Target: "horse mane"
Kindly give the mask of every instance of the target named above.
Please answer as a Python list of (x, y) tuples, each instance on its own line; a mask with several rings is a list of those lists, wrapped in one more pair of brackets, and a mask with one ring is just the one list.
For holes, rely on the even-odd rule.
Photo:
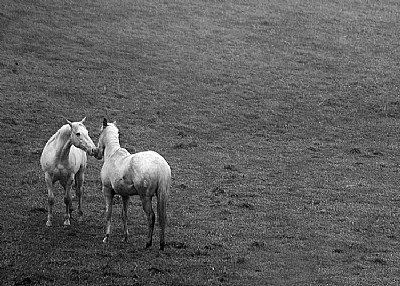
[[(108, 122), (107, 127), (113, 127), (117, 132), (118, 135), (119, 133), (119, 129), (115, 123), (109, 123)], [(103, 131), (105, 129), (103, 126)]]

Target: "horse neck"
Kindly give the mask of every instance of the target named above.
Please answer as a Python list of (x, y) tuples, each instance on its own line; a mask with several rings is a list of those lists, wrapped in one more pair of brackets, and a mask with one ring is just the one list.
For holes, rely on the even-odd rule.
[(108, 158), (113, 154), (119, 149), (120, 149), (120, 145), (119, 141), (118, 134), (108, 134), (105, 145), (105, 151), (104, 157), (107, 158)]
[(64, 125), (59, 131), (56, 139), (57, 141), (57, 156), (61, 162), (62, 161), (68, 160), (71, 147), (72, 147), (72, 143), (70, 139), (70, 128), (68, 125)]
[(68, 139), (67, 141), (62, 147), (59, 153), (59, 157), (60, 161), (64, 161), (69, 159), (69, 156), (72, 145), (72, 142)]

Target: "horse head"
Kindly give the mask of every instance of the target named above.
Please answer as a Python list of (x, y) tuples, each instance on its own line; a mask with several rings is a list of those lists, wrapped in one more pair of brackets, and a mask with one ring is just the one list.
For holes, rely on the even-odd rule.
[(86, 116), (84, 119), (79, 122), (70, 122), (68, 119), (67, 122), (71, 128), (70, 140), (74, 146), (83, 150), (90, 156), (94, 156), (96, 152), (96, 147), (92, 140), (89, 136), (88, 131), (84, 124), (83, 124), (86, 118)]

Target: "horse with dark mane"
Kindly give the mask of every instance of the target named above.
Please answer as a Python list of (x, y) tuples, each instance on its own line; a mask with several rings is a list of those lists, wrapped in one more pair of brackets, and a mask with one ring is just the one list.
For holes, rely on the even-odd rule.
[(152, 206), (152, 198), (155, 194), (157, 198), (157, 210), (160, 228), (160, 249), (163, 250), (165, 245), (166, 205), (168, 195), (171, 181), (171, 171), (169, 165), (163, 157), (154, 151), (148, 151), (131, 154), (125, 149), (120, 147), (118, 129), (115, 123), (109, 123), (104, 118), (101, 135), (99, 136), (98, 146), (94, 156), (98, 159), (104, 158), (104, 163), (101, 172), (102, 188), (106, 206), (106, 233), (103, 242), (108, 242), (110, 234), (111, 226), (112, 204), (114, 195), (117, 194), (122, 197), (123, 203), (122, 217), (124, 228), (124, 241), (126, 242), (128, 238), (127, 215), (129, 196), (135, 195), (139, 195), (142, 202), (143, 209), (147, 215), (148, 225), (148, 232), (146, 248), (152, 246), (152, 239), (155, 221), (155, 215)]

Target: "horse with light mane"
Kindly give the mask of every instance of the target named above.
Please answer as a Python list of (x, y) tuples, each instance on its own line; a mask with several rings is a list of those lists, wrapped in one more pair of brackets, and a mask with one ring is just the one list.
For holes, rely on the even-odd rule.
[(45, 180), (48, 191), (48, 218), (46, 223), (47, 227), (52, 225), (54, 198), (55, 183), (59, 181), (65, 191), (64, 196), (64, 201), (66, 208), (64, 224), (66, 226), (70, 225), (70, 215), (72, 210), (71, 187), (75, 181), (76, 192), (78, 203), (78, 219), (81, 220), (83, 215), (82, 208), (82, 202), (84, 178), (84, 173), (86, 169), (87, 159), (87, 154), (93, 157), (96, 147), (89, 135), (84, 123), (86, 116), (81, 122), (71, 122), (67, 120), (67, 124), (63, 125), (47, 142), (42, 152), (40, 160), (42, 169), (45, 173)]
[(120, 195), (123, 201), (122, 216), (124, 231), (124, 242), (128, 241), (127, 215), (129, 196), (135, 195), (139, 195), (141, 200), (143, 209), (147, 216), (148, 228), (148, 232), (146, 248), (152, 246), (152, 239), (155, 221), (155, 215), (152, 206), (152, 199), (155, 194), (157, 198), (157, 211), (160, 230), (160, 249), (164, 251), (165, 243), (166, 206), (171, 180), (171, 172), (170, 167), (164, 158), (154, 151), (148, 151), (131, 154), (125, 149), (120, 147), (118, 129), (115, 123), (109, 123), (104, 118), (95, 157), (100, 160), (104, 157), (104, 163), (101, 172), (102, 189), (106, 207), (106, 227), (105, 236), (102, 242), (107, 243), (110, 235), (113, 198), (116, 194)]

